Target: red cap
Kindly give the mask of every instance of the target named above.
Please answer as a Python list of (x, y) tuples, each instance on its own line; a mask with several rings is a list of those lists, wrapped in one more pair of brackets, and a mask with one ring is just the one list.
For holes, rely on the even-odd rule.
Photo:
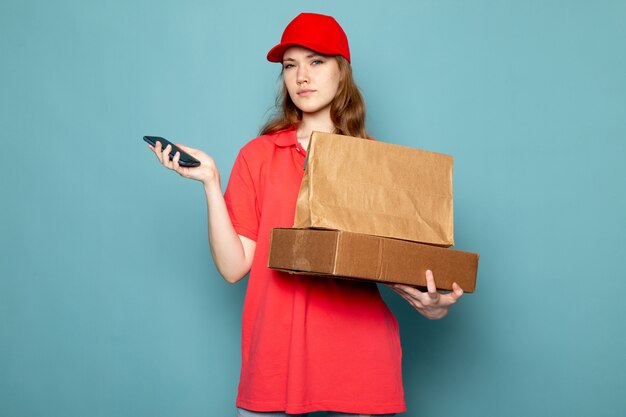
[(302, 46), (325, 55), (341, 55), (350, 62), (350, 54), (347, 36), (341, 27), (333, 17), (319, 14), (309, 13), (301, 13), (288, 24), (284, 31), (281, 39), (281, 43), (277, 45), (268, 52), (267, 57), (268, 61), (273, 62), (282, 62), (283, 55), (286, 49), (292, 46)]

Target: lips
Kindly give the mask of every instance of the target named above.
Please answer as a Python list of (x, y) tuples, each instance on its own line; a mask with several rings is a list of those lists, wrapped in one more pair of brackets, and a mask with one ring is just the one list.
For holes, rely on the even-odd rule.
[(310, 95), (315, 92), (315, 90), (307, 89), (302, 89), (297, 91), (298, 96), (306, 96)]

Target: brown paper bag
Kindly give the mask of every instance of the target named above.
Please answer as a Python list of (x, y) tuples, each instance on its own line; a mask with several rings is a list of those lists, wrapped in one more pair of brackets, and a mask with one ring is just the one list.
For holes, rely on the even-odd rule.
[(293, 228), (319, 228), (340, 230), (408, 240), (444, 246), (454, 245), (453, 229), (452, 156), (369, 140), (313, 131), (309, 147), (306, 169), (298, 197), (294, 224)]

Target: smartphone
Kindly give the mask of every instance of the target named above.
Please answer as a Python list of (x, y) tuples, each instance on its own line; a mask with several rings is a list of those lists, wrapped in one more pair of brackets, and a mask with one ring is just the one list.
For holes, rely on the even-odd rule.
[(200, 165), (200, 161), (195, 158), (182, 150), (176, 146), (176, 145), (161, 137), (155, 136), (143, 136), (144, 141), (145, 141), (153, 146), (156, 146), (156, 142), (160, 142), (163, 150), (168, 144), (172, 146), (169, 157), (172, 161), (176, 153), (176, 152), (180, 152), (179, 166), (188, 167), (196, 167)]

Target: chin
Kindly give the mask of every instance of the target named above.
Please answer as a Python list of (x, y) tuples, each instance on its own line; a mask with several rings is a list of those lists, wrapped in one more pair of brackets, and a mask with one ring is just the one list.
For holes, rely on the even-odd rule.
[(320, 108), (316, 107), (307, 106), (303, 106), (301, 107), (297, 107), (303, 112), (301, 113), (312, 114), (316, 113), (321, 110)]
[(309, 103), (302, 104), (302, 105), (298, 103), (293, 103), (304, 113), (313, 114), (321, 111), (327, 108), (328, 106), (329, 105), (324, 106), (320, 105), (313, 105)]

